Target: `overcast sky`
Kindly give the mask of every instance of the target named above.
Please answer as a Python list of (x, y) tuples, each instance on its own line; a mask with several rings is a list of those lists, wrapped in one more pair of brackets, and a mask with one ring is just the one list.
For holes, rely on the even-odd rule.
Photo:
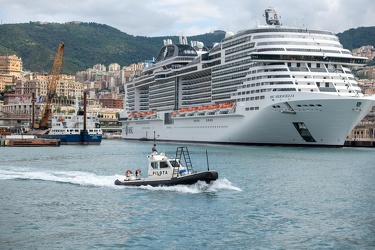
[(295, 26), (314, 29), (321, 29), (339, 33), (351, 28), (375, 26), (375, 0), (270, 0), (266, 1), (250, 0), (110, 0), (0, 0), (0, 18), (2, 24), (15, 23), (26, 23), (32, 21), (42, 21), (63, 23), (73, 21), (94, 22), (111, 26), (131, 35), (138, 35), (152, 37), (158, 36), (187, 35), (197, 35), (218, 30), (231, 31), (235, 33), (240, 30), (252, 28), (257, 24), (265, 24), (263, 16), (265, 8), (273, 6), (281, 17), (281, 21), (284, 26)]

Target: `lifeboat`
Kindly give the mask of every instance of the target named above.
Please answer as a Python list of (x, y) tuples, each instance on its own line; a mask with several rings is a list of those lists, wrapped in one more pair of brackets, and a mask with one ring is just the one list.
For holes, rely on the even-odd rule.
[(146, 116), (147, 114), (147, 112), (142, 112), (141, 111), (140, 116)]
[(232, 107), (234, 105), (231, 103), (226, 103), (222, 104), (218, 107), (221, 109), (228, 109)]
[(217, 105), (212, 105), (207, 108), (210, 110), (211, 110), (219, 108), (219, 106)]
[(208, 108), (207, 106), (201, 106), (196, 110), (198, 111), (198, 115), (204, 115), (206, 111)]
[(174, 117), (176, 117), (178, 113), (179, 112), (175, 111), (172, 113)]
[(59, 122), (66, 120), (64, 118), (60, 116), (59, 118), (58, 116), (58, 121), (61, 121)]
[(129, 115), (128, 113), (128, 117), (134, 117), (134, 113), (130, 113)]
[(188, 108), (182, 108), (178, 111), (181, 112), (187, 112), (188, 110)]
[(147, 112), (147, 115), (153, 115), (154, 113), (154, 111), (151, 111)]
[(187, 112), (191, 114), (192, 114), (199, 108), (195, 107), (191, 107), (189, 108), (188, 108)]

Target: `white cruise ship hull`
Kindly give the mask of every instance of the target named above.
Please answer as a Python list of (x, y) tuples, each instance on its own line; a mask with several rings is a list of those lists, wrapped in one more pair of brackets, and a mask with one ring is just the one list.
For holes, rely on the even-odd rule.
[[(122, 135), (124, 139), (136, 139), (145, 138), (152, 139), (155, 133), (155, 140), (189, 142), (220, 143), (265, 145), (293, 145), (316, 146), (343, 146), (347, 135), (369, 111), (374, 103), (374, 99), (366, 98), (343, 97), (321, 94), (298, 93), (291, 98), (276, 100), (264, 99), (263, 107), (258, 110), (247, 111), (245, 102), (236, 107), (236, 112), (231, 114), (220, 114), (200, 116), (196, 114), (192, 116), (178, 117), (173, 117), (173, 124), (165, 124), (163, 112), (159, 112), (156, 118), (124, 121)], [(283, 108), (286, 102), (293, 110)], [(307, 130), (298, 130), (301, 125)], [(279, 104), (280, 108), (273, 108)], [(314, 99), (310, 98), (313, 94)], [(361, 103), (360, 107), (356, 106)]]

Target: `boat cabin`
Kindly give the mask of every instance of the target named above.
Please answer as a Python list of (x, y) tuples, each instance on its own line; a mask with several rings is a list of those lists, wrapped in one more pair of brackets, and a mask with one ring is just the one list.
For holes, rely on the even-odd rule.
[(170, 158), (166, 157), (164, 152), (159, 154), (156, 152), (151, 153), (153, 154), (148, 155), (148, 178), (151, 179), (161, 179), (172, 178), (176, 177), (181, 176), (187, 173), (188, 169), (184, 166), (183, 166), (181, 161), (180, 159)]

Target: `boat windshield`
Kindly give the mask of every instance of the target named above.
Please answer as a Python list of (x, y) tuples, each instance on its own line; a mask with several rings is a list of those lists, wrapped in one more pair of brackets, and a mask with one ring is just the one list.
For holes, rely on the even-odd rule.
[(172, 167), (176, 167), (179, 166), (179, 161), (177, 160), (171, 160), (170, 163)]
[(160, 162), (160, 168), (168, 168), (169, 167), (167, 162)]

